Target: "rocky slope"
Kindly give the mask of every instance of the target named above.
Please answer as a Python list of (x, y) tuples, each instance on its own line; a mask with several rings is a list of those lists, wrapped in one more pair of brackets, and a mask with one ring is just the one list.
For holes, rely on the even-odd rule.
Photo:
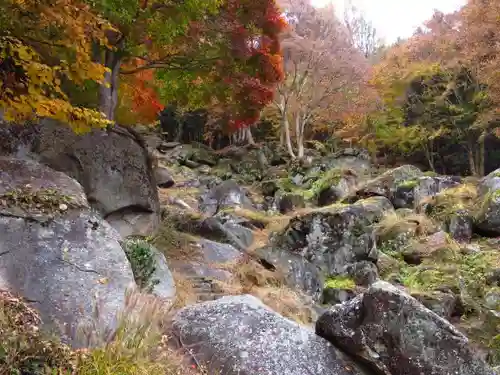
[[(142, 129), (142, 135), (121, 128), (57, 141), (49, 134), (66, 134), (56, 124), (43, 128), (24, 129), (23, 135), (6, 128), (2, 148), (0, 193), (2, 230), (0, 260), (0, 288), (21, 295), (40, 312), (46, 325), (57, 322), (59, 335), (74, 346), (82, 346), (76, 328), (91, 322), (96, 304), (103, 311), (97, 325), (112, 332), (117, 323), (113, 316), (126, 307), (125, 291), (131, 285), (172, 306), (164, 329), (172, 348), (181, 349), (197, 368), (211, 374), (378, 374), (391, 375), (450, 374), (490, 375), (500, 363), (500, 216), (500, 169), (481, 180), (428, 174), (409, 164), (382, 171), (372, 167), (366, 154), (353, 148), (334, 153), (309, 149), (303, 162), (290, 161), (278, 146), (271, 143), (254, 147), (225, 149), (217, 153), (199, 144), (164, 143), (153, 131)], [(157, 166), (148, 155), (155, 155)]]

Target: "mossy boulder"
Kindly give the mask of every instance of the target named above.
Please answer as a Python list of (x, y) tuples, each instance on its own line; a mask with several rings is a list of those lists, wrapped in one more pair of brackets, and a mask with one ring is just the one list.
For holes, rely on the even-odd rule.
[(476, 186), (472, 184), (463, 184), (443, 190), (434, 196), (422, 201), (420, 205), (419, 210), (423, 212), (441, 224), (446, 231), (456, 240), (460, 242), (469, 242), (472, 237), (473, 231), (474, 213), (477, 209), (478, 199), (478, 190)]
[(447, 321), (428, 309), (404, 291), (380, 280), (375, 283), (364, 293), (352, 300), (332, 307), (317, 320), (316, 333), (356, 358), (366, 364), (371, 371), (378, 374), (407, 375), (436, 374), (493, 375), (493, 371), (471, 346), (468, 339)]
[(500, 235), (500, 169), (498, 169), (491, 173), (480, 182), (479, 189), (480, 206), (477, 211), (476, 216), (476, 226), (483, 234), (487, 235), (496, 236)]
[[(392, 209), (392, 205), (382, 196), (365, 201), (360, 201), (352, 205), (346, 205), (338, 204), (316, 209), (308, 213), (294, 217), (286, 227), (272, 238), (269, 246), (257, 250), (257, 254), (268, 263), (284, 269), (290, 285), (301, 288), (318, 299), (323, 288), (323, 279), (327, 276), (348, 276), (357, 279), (370, 280), (369, 274), (376, 273), (376, 268), (374, 264), (377, 260), (378, 253), (375, 244), (372, 224), (383, 217), (384, 213), (388, 208)], [(366, 262), (373, 264), (373, 269), (368, 268)]]
[(389, 199), (393, 204), (395, 208), (405, 207), (398, 203), (400, 202), (396, 195), (398, 188), (408, 185), (410, 189), (416, 186), (415, 180), (423, 176), (423, 172), (418, 168), (412, 165), (404, 165), (387, 171), (378, 177), (367, 182), (357, 190), (354, 196), (350, 197), (349, 201), (375, 196), (383, 196)]
[(413, 178), (402, 181), (397, 184), (392, 201), (396, 208), (415, 208), (425, 199), (433, 196), (437, 194), (441, 191), (458, 185), (461, 183), (461, 178), (450, 176), (436, 176), (434, 177), (426, 176)]

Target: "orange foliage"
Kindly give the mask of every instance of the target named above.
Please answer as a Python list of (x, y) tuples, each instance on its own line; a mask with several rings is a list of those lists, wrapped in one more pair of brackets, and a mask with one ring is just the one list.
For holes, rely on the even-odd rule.
[[(158, 118), (158, 114), (165, 108), (160, 102), (154, 84), (154, 71), (150, 69), (140, 71), (130, 76), (123, 76), (121, 87), (122, 100), (128, 104), (130, 109), (133, 113), (130, 119), (133, 119), (138, 122), (149, 123), (153, 122)], [(142, 66), (142, 62), (137, 59), (130, 64), (125, 68), (130, 69)]]

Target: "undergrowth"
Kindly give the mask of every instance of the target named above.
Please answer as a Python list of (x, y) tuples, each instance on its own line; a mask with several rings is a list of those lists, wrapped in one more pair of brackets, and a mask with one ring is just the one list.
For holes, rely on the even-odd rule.
[(152, 278), (156, 270), (156, 263), (154, 251), (151, 245), (145, 241), (140, 239), (127, 239), (124, 243), (123, 247), (132, 269), (136, 283), (142, 290), (150, 292), (153, 290), (154, 286), (158, 284), (159, 280)]

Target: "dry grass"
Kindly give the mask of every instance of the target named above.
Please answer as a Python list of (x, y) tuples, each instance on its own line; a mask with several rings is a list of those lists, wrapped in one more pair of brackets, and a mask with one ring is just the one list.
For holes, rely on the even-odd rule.
[(184, 274), (174, 270), (172, 273), (175, 281), (176, 289), (176, 297), (173, 306), (175, 308), (181, 308), (188, 305), (193, 304), (197, 302), (196, 294), (194, 288), (194, 286), (190, 280), (186, 278)]
[(37, 313), (31, 309), (21, 300), (5, 292), (0, 292), (0, 368), (1, 375), (21, 374), (44, 375), (50, 374), (107, 375), (195, 375), (194, 370), (187, 368), (181, 355), (167, 346), (166, 326), (168, 315), (171, 310), (170, 304), (153, 296), (139, 293), (131, 288), (127, 293), (125, 307), (119, 317), (118, 329), (113, 333), (100, 331), (96, 323), (99, 317), (99, 310), (95, 310), (96, 316), (94, 322), (79, 330), (79, 341), (83, 344), (99, 345), (94, 348), (75, 351), (51, 338), (44, 337), (39, 327), (40, 321)]
[(389, 238), (406, 232), (418, 236), (425, 236), (436, 232), (438, 229), (437, 225), (427, 216), (420, 214), (413, 214), (406, 216), (401, 216), (396, 213), (391, 213), (384, 216), (382, 220), (374, 226), (376, 234), (379, 238)]
[(429, 215), (439, 220), (445, 220), (460, 210), (473, 211), (478, 202), (478, 192), (476, 184), (467, 183), (455, 187), (443, 190), (438, 194), (432, 197), (427, 197), (420, 203), (419, 207), (420, 211), (425, 204), (429, 204), (431, 211)]
[(271, 272), (253, 260), (246, 260), (242, 262), (236, 262), (224, 265), (223, 268), (229, 271), (233, 274), (233, 278), (226, 282), (216, 281), (222, 290), (229, 295), (234, 295), (249, 294), (258, 298), (265, 304), (280, 314), (290, 319), (302, 324), (310, 324), (313, 318), (311, 309), (309, 309), (298, 293), (292, 290), (286, 286), (283, 274), (278, 271)]
[(185, 233), (180, 232), (175, 229), (175, 223), (167, 218), (161, 223), (160, 227), (152, 240), (152, 244), (159, 250), (164, 253), (167, 259), (176, 260), (195, 260), (200, 259), (201, 255), (199, 249), (196, 245), (196, 237)]
[(32, 309), (21, 299), (5, 291), (0, 290), (0, 374), (4, 375), (19, 374), (43, 375), (50, 371), (55, 374), (70, 372), (74, 369), (74, 356), (68, 347), (59, 343), (55, 340), (44, 337), (40, 330), (41, 321), (36, 311)]

